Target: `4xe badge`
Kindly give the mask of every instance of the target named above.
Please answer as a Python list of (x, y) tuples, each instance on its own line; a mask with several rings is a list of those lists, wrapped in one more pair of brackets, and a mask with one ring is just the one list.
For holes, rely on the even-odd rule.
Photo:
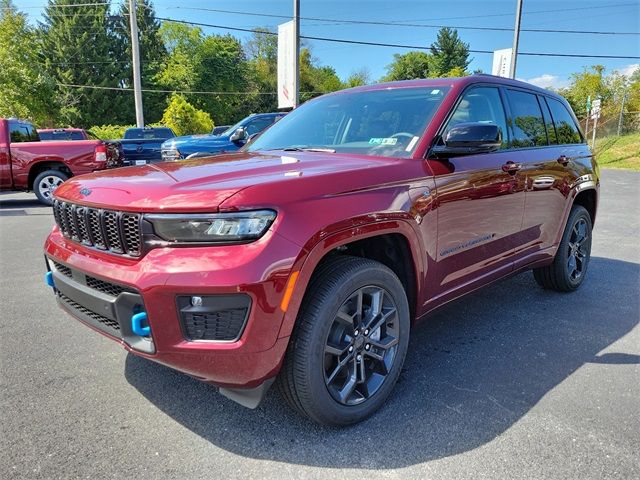
[(79, 193), (82, 195), (86, 196), (90, 195), (92, 191), (88, 188), (85, 187), (85, 188), (80, 189)]

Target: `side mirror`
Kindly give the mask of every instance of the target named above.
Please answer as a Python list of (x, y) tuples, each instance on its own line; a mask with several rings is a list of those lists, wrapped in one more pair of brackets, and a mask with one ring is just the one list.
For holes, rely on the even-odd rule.
[(231, 142), (236, 142), (241, 141), (246, 139), (247, 135), (247, 133), (244, 127), (238, 127), (240, 128), (236, 129), (230, 137)]
[(446, 158), (450, 157), (492, 152), (499, 149), (502, 143), (502, 136), (500, 128), (497, 125), (488, 123), (474, 123), (461, 123), (451, 128), (442, 139), (444, 144), (434, 146), (431, 150), (432, 155), (438, 158)]

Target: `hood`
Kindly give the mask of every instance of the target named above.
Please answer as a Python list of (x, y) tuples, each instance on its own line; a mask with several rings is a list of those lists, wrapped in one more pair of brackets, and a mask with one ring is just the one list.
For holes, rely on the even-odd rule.
[[(103, 171), (71, 178), (56, 189), (55, 195), (58, 199), (101, 208), (145, 212), (215, 212), (222, 202), (242, 190), (257, 189), (264, 193), (266, 189), (271, 192), (271, 201), (276, 203), (282, 192), (296, 190), (304, 194), (310, 192), (309, 187), (321, 193), (334, 193), (338, 190), (353, 189), (389, 181), (401, 160), (315, 152), (250, 153), (242, 152), (175, 162), (168, 162)], [(366, 169), (374, 175), (353, 175), (353, 171)]]

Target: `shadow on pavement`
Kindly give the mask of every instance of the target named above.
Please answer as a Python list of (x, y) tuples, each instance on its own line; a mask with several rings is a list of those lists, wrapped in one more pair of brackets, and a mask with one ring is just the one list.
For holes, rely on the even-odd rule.
[[(17, 198), (5, 198), (8, 196), (0, 196), (0, 216), (16, 216), (39, 215), (52, 215), (51, 207), (41, 203), (34, 197), (33, 199)], [(29, 212), (25, 209), (36, 209)]]
[(404, 372), (390, 400), (377, 414), (361, 424), (343, 429), (320, 427), (292, 413), (273, 388), (261, 407), (251, 412), (217, 394), (215, 389), (167, 368), (132, 355), (127, 356), (125, 371), (126, 379), (154, 405), (185, 427), (219, 447), (245, 457), (316, 466), (378, 469), (403, 467), (456, 454), (482, 446), (512, 426), (547, 394), (579, 368), (588, 363), (626, 364), (638, 362), (638, 356), (619, 352), (599, 353), (626, 334), (638, 323), (640, 307), (637, 291), (640, 269), (638, 264), (597, 257), (591, 260), (589, 277), (580, 290), (569, 295), (540, 290), (529, 274), (523, 274), (490, 286), (436, 312), (414, 330)]

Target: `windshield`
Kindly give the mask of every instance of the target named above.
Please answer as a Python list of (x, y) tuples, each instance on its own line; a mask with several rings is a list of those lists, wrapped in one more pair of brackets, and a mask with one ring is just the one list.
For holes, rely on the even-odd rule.
[(425, 129), (449, 89), (448, 87), (423, 87), (419, 88), (402, 88), (366, 91), (325, 96), (307, 103), (296, 109), (266, 131), (247, 147), (247, 151), (293, 149), (322, 149), (329, 151), (391, 157), (409, 157), (412, 153)]

